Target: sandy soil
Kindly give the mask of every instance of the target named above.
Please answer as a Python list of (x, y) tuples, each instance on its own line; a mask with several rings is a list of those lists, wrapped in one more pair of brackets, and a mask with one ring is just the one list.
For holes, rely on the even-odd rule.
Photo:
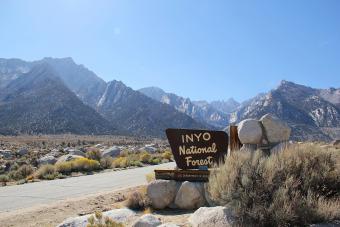
[[(3, 227), (51, 227), (57, 225), (67, 218), (76, 216), (89, 214), (98, 211), (106, 211), (124, 207), (126, 196), (130, 193), (141, 188), (142, 187), (137, 187), (108, 193), (100, 193), (88, 196), (64, 200), (53, 204), (37, 206), (25, 209), (8, 212), (0, 213), (0, 226)], [(170, 222), (176, 223), (186, 227), (189, 226), (187, 220), (192, 212), (174, 211), (167, 210), (163, 211), (158, 211), (152, 212), (161, 219), (163, 223)], [(143, 215), (143, 212), (138, 212), (139, 216)]]

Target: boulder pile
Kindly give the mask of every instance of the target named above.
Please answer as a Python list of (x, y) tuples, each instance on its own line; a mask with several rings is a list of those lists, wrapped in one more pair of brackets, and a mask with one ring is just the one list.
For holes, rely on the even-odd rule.
[(278, 152), (287, 147), (291, 131), (290, 127), (286, 123), (275, 117), (269, 114), (265, 114), (260, 120), (248, 119), (241, 121), (238, 125), (238, 135), (240, 140), (243, 145), (241, 150), (252, 151), (259, 149), (268, 152), (273, 153)]
[(176, 208), (190, 210), (196, 209), (203, 206), (207, 204), (207, 202), (205, 190), (204, 183), (198, 182), (190, 182), (188, 181), (180, 182), (172, 180), (156, 180), (148, 184), (147, 191), (147, 195), (151, 202), (152, 207), (156, 209), (172, 208)]

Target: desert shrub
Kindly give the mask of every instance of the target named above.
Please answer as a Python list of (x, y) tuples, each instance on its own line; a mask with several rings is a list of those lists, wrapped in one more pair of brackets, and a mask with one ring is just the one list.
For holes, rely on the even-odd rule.
[(48, 164), (49, 165), (44, 165), (39, 168), (35, 173), (35, 177), (40, 179), (51, 180), (55, 179), (58, 175), (58, 171), (57, 173), (55, 166)]
[(120, 156), (122, 157), (126, 157), (130, 155), (130, 154), (129, 150), (125, 149), (124, 150), (120, 152)]
[(339, 198), (340, 178), (340, 156), (339, 152), (328, 150), (322, 150), (319, 146), (303, 145), (296, 145), (277, 154), (274, 154), (268, 157), (259, 151), (253, 153), (247, 152), (235, 152), (230, 156), (226, 158), (225, 163), (220, 165), (216, 170), (211, 173), (208, 186), (208, 191), (214, 201), (218, 204), (231, 206), (235, 212), (237, 219), (244, 225), (248, 225), (256, 223), (260, 226), (301, 226), (322, 221), (328, 221), (340, 218), (340, 202)]
[(162, 153), (162, 158), (164, 159), (171, 160), (172, 158), (172, 153), (169, 151), (164, 151), (166, 152)]
[(94, 217), (93, 215), (88, 218), (88, 222), (87, 227), (123, 227), (125, 226), (121, 223), (118, 223), (107, 217), (104, 218), (102, 213), (98, 211), (96, 211)]
[(146, 179), (149, 184), (150, 182), (155, 180), (155, 173), (153, 172), (149, 172), (151, 173), (146, 174)]
[(111, 157), (104, 157), (106, 158), (102, 158), (100, 161), (100, 166), (104, 169), (108, 169), (112, 167), (113, 158)]
[(14, 162), (10, 167), (10, 169), (8, 170), (13, 171), (17, 171), (15, 170), (19, 169), (19, 167), (20, 167), (18, 163)]
[(85, 158), (77, 158), (79, 159), (72, 160), (72, 167), (73, 171), (81, 171), (85, 172), (97, 170), (100, 168), (100, 163), (98, 161)]
[(6, 183), (10, 181), (10, 180), (8, 176), (4, 174), (2, 175), (0, 175), (0, 182), (2, 186), (6, 186), (8, 184)]
[(130, 194), (129, 195), (126, 202), (126, 207), (136, 210), (143, 210), (151, 205), (150, 201), (146, 195), (146, 189), (142, 189), (138, 191), (135, 191)]
[(62, 162), (55, 164), (56, 171), (63, 174), (67, 174), (65, 175), (72, 173), (73, 169), (73, 163), (72, 161), (68, 161), (66, 162)]
[(140, 161), (136, 160), (130, 160), (132, 161), (128, 161), (128, 166), (131, 166), (142, 167), (143, 165)]
[(101, 157), (101, 153), (102, 154), (100, 150), (95, 148), (91, 148), (90, 150), (86, 152), (86, 158), (94, 160), (100, 161)]
[(143, 163), (149, 163), (151, 158), (151, 155), (147, 152), (145, 151), (141, 153), (140, 156), (140, 161)]
[(113, 167), (116, 168), (123, 168), (127, 167), (127, 158), (125, 157), (117, 157), (119, 158), (115, 158), (112, 164)]
[(161, 160), (158, 158), (153, 158), (150, 162), (150, 164), (157, 165), (161, 163)]
[(73, 172), (88, 172), (92, 171), (97, 170), (100, 168), (100, 164), (98, 161), (90, 159), (84, 158), (78, 158), (73, 160), (59, 163), (55, 165), (56, 170), (61, 173), (65, 174), (69, 174)]
[(33, 172), (34, 171), (32, 166), (28, 165), (24, 164), (26, 165), (23, 165), (16, 170), (9, 173), (9, 177), (15, 180), (20, 180), (25, 178), (32, 174)]

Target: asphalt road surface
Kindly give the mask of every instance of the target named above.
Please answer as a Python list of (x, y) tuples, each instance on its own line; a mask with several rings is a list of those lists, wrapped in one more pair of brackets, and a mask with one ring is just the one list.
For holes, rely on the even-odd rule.
[(66, 178), (68, 179), (61, 179), (49, 181), (45, 181), (12, 186), (0, 187), (0, 213), (11, 211), (18, 209), (31, 207), (36, 205), (47, 204), (65, 199), (79, 197), (97, 193), (117, 190), (141, 185), (146, 183), (145, 175), (151, 172), (155, 169), (165, 169), (174, 167), (175, 163), (160, 164), (162, 165), (144, 167), (112, 172), (108, 172), (85, 176)]

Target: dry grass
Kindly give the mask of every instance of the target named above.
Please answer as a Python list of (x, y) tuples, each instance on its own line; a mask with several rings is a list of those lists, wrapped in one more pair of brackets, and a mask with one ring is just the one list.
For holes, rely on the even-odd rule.
[(148, 183), (149, 183), (155, 180), (155, 173), (153, 172), (149, 172), (151, 173), (146, 174), (146, 179)]
[(112, 168), (112, 164), (114, 159), (111, 157), (104, 157), (106, 158), (101, 158), (100, 161), (100, 166), (104, 169), (108, 169)]
[(146, 194), (146, 187), (144, 187), (137, 191), (130, 193), (126, 201), (126, 207), (127, 207), (134, 210), (144, 210), (151, 206), (150, 205), (151, 203)]
[(34, 174), (36, 178), (47, 180), (51, 180), (55, 179), (58, 175), (58, 171), (57, 173), (55, 166), (51, 165), (44, 165), (40, 167)]
[(10, 178), (15, 180), (19, 180), (24, 179), (32, 174), (34, 170), (32, 166), (25, 164), (21, 166), (17, 169), (18, 170), (12, 171), (10, 172), (9, 175)]
[(268, 157), (258, 151), (254, 153), (244, 152), (236, 152), (227, 158), (224, 164), (220, 165), (220, 168), (212, 172), (209, 181), (208, 189), (213, 200), (220, 205), (230, 205), (234, 210), (239, 221), (243, 225), (253, 225), (256, 223), (261, 226), (302, 226), (317, 222), (325, 221), (329, 221), (340, 218), (340, 190), (340, 156), (339, 152), (335, 150), (323, 149), (316, 145), (296, 145), (280, 153), (272, 155)]
[(62, 162), (55, 165), (55, 167), (56, 171), (61, 173), (64, 174), (69, 174), (73, 172), (89, 172), (97, 170), (100, 168), (100, 164), (98, 161), (90, 159), (84, 158), (79, 158), (71, 161), (63, 162)]
[(121, 223), (118, 223), (107, 217), (103, 217), (103, 215), (100, 211), (96, 211), (94, 216), (91, 216), (88, 220), (89, 224), (87, 224), (87, 227), (123, 227), (125, 226)]
[(97, 148), (92, 148), (86, 152), (86, 157), (89, 159), (100, 161), (101, 159), (101, 154), (102, 152)]

